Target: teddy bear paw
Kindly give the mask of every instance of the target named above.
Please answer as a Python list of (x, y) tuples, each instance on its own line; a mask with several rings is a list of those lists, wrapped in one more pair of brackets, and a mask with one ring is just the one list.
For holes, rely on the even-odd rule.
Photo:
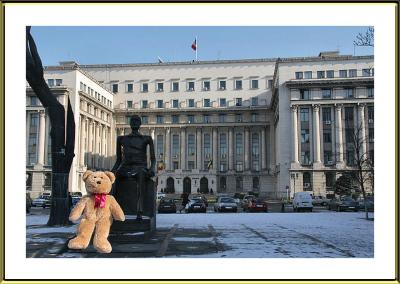
[(105, 242), (102, 242), (94, 244), (95, 249), (99, 252), (102, 253), (110, 253), (112, 251), (112, 247), (110, 243), (107, 241), (103, 241)]
[(71, 239), (68, 244), (68, 248), (73, 249), (86, 249), (88, 245), (87, 242), (85, 242), (82, 240), (78, 238), (73, 238), (75, 239)]

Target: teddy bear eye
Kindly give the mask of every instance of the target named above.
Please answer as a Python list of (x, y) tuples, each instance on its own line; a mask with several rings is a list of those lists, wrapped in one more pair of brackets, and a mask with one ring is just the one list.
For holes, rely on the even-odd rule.
[(93, 177), (96, 178), (96, 176)]
[(103, 177), (100, 178), (103, 179)]

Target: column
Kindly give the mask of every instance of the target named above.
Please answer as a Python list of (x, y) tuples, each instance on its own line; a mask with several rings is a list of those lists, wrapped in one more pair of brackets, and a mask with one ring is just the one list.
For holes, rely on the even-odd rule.
[(102, 142), (101, 157), (101, 167), (104, 169), (106, 165), (105, 166), (106, 146), (107, 148), (106, 141), (106, 126), (104, 125), (102, 125), (102, 137), (101, 144)]
[(361, 149), (360, 157), (364, 157), (367, 151), (366, 148), (367, 143), (366, 132), (365, 113), (365, 104), (360, 104), (358, 107), (358, 127), (360, 129), (356, 131), (356, 139), (358, 140), (361, 147), (360, 151)]
[(218, 132), (217, 128), (213, 128), (213, 146), (212, 157), (213, 169), (216, 170), (218, 169)]
[(342, 114), (341, 116), (342, 109), (342, 105), (337, 105), (335, 106), (336, 114), (335, 125), (336, 125), (335, 129), (336, 131), (335, 135), (336, 139), (336, 162), (339, 163), (343, 163), (343, 154), (344, 156), (343, 149), (343, 141), (342, 122)]
[(170, 161), (171, 141), (170, 128), (168, 128), (166, 129), (165, 138), (165, 152), (164, 156), (165, 158), (165, 168), (166, 170), (170, 170), (171, 166), (170, 165)]
[(197, 164), (197, 168), (198, 170), (202, 170), (202, 135), (201, 128), (197, 128), (196, 131), (196, 153), (197, 151), (196, 155), (197, 159), (196, 158)]
[(264, 126), (261, 131), (261, 165), (262, 170), (265, 170), (266, 168), (266, 131)]
[(249, 170), (250, 168), (250, 160), (249, 155), (250, 143), (250, 139), (249, 128), (246, 127), (245, 129), (244, 138), (244, 153), (245, 171)]
[(93, 142), (92, 144), (93, 136), (93, 122), (92, 120), (88, 120), (88, 137), (87, 141), (88, 145), (87, 149), (88, 149), (87, 161), (87, 165), (91, 167), (93, 167), (93, 163), (92, 159), (93, 153)]
[(44, 159), (45, 141), (45, 113), (44, 111), (40, 111), (39, 114), (39, 132), (38, 151), (38, 164), (43, 165), (44, 165)]
[(291, 108), (292, 122), (292, 162), (295, 163), (299, 163), (298, 146), (298, 130), (297, 111), (298, 107), (295, 105), (294, 104)]
[(186, 169), (186, 132), (185, 128), (181, 128), (181, 169)]
[(320, 133), (319, 116), (319, 112), (320, 106), (318, 105), (313, 105), (313, 136), (314, 140), (313, 141), (314, 159), (314, 163), (321, 163), (320, 146)]
[(85, 148), (85, 140), (86, 132), (85, 134), (86, 124), (86, 120), (83, 115), (82, 117), (81, 115), (81, 119), (80, 136), (80, 151), (79, 155), (80, 159), (79, 160), (79, 164), (80, 166), (84, 166)]
[(94, 142), (94, 146), (95, 160), (94, 165), (97, 169), (99, 166), (99, 124), (97, 122), (93, 122), (95, 123), (95, 129)]
[(233, 132), (233, 128), (229, 128), (229, 134), (228, 132), (229, 140), (228, 153), (229, 161), (229, 165), (228, 170), (234, 170), (234, 153), (233, 149), (234, 147)]
[(153, 141), (155, 141), (155, 128), (151, 129), (151, 135), (150, 133), (151, 136)]

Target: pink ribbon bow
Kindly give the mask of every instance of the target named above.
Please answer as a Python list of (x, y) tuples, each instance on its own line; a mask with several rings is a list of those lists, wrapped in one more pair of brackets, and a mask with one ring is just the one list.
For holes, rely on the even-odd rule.
[(105, 207), (106, 199), (106, 194), (102, 193), (103, 194), (95, 194), (95, 201), (94, 208), (99, 208), (97, 207), (103, 208)]

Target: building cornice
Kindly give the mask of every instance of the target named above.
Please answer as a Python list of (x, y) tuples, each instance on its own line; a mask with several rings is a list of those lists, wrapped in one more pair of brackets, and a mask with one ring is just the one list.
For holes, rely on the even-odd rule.
[(290, 88), (296, 88), (307, 87), (311, 88), (328, 87), (353, 87), (370, 86), (374, 86), (374, 77), (355, 77), (353, 78), (339, 78), (317, 79), (308, 79), (310, 80), (299, 79), (297, 80), (295, 79), (285, 82), (285, 85)]

